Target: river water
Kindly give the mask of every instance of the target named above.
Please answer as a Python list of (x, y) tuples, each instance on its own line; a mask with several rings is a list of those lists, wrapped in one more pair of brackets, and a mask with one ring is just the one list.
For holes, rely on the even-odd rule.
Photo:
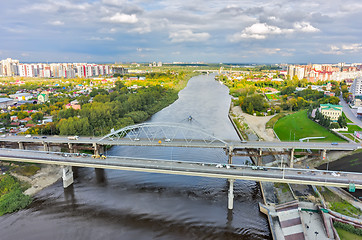
[[(33, 202), (28, 208), (15, 213), (0, 217), (0, 240), (27, 239), (123, 239), (248, 239), (252, 240), (271, 239), (267, 220), (265, 216), (259, 212), (258, 203), (263, 201), (259, 186), (257, 182), (236, 180), (234, 184), (234, 209), (230, 212), (227, 208), (228, 181), (224, 179), (218, 179), (150, 173), (143, 173), (112, 170), (96, 170), (88, 168), (78, 168), (73, 186), (64, 190), (60, 181), (37, 194)], [(230, 100), (227, 87), (214, 80), (214, 75), (202, 75), (191, 78), (185, 90), (180, 91), (178, 100), (152, 117), (148, 122), (170, 122), (187, 124), (209, 132), (215, 136), (225, 140), (239, 140), (227, 116)], [(107, 151), (108, 155), (143, 157), (189, 161), (197, 161), (227, 163), (227, 158), (223, 150), (219, 149), (172, 148), (160, 147), (115, 147)], [(248, 158), (233, 158), (233, 163), (244, 163)], [(187, 119), (189, 114), (194, 118), (190, 123)]]

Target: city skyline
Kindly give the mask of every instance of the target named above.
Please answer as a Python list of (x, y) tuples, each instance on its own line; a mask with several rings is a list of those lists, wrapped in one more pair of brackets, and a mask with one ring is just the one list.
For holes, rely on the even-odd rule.
[(0, 13), (0, 27), (3, 32), (0, 47), (0, 60), (9, 57), (27, 62), (151, 62), (156, 61), (171, 62), (176, 61), (193, 62), (278, 63), (311, 63), (361, 62), (362, 45), (361, 41), (362, 31), (359, 27), (359, 16), (362, 12), (362, 3), (354, 0), (310, 1), (288, 1), (284, 0), (264, 1), (209, 1), (197, 0), (153, 1), (137, 0), (133, 1), (119, 0), (79, 0), (75, 1), (63, 0), (36, 0), (29, 2), (25, 0), (4, 1)]

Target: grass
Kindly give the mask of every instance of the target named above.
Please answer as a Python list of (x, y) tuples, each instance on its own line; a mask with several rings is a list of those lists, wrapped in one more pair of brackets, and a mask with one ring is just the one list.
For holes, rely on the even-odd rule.
[(349, 119), (347, 118), (344, 112), (342, 112), (342, 116), (344, 116), (346, 120), (347, 123), (354, 123)]
[(358, 218), (361, 214), (362, 216), (362, 212), (360, 209), (356, 208), (352, 205), (337, 195), (332, 192), (328, 189), (324, 187), (320, 187), (320, 192), (330, 207), (330, 209), (334, 211), (348, 216)]
[(347, 125), (348, 129), (348, 131), (338, 131), (341, 133), (354, 133), (354, 131), (361, 131), (362, 129), (362, 128), (356, 125)]
[(270, 100), (277, 101), (275, 100), (280, 100), (279, 93), (278, 94), (272, 93), (265, 93), (265, 96)]
[(284, 113), (280, 113), (278, 114), (269, 120), (266, 124), (266, 128), (273, 128), (274, 124), (281, 118), (287, 115)]
[(362, 240), (362, 236), (357, 235), (349, 232), (341, 228), (337, 228), (336, 226), (336, 229), (341, 240)]
[(343, 134), (344, 136), (352, 140), (353, 141), (358, 142), (356, 143), (361, 142), (357, 139), (359, 138), (357, 138), (352, 134)]
[(293, 140), (297, 141), (302, 138), (311, 137), (326, 137), (323, 139), (317, 139), (312, 141), (333, 142), (346, 142), (346, 140), (339, 137), (318, 124), (308, 118), (307, 114), (307, 110), (303, 110), (298, 112), (284, 117), (280, 119), (276, 122), (274, 126), (274, 130), (278, 136), (281, 141), (293, 141)]
[(36, 174), (39, 169), (40, 171), (40, 167), (35, 165), (26, 165), (24, 166), (20, 166), (16, 167), (13, 171), (17, 173), (18, 174), (25, 176), (32, 176)]
[(26, 207), (31, 202), (31, 198), (28, 196), (23, 194), (23, 192), (26, 188), (26, 186), (22, 185), (20, 181), (19, 181), (14, 177), (8, 174), (0, 176), (0, 216), (9, 213), (19, 210)]

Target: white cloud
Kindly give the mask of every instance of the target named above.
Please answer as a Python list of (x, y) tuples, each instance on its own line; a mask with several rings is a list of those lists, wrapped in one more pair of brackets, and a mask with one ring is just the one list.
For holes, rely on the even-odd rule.
[(355, 43), (353, 44), (346, 44), (342, 45), (341, 49), (342, 47), (342, 51), (343, 50), (354, 52), (358, 52), (358, 51), (362, 50), (362, 44), (359, 44)]
[(50, 23), (48, 24), (55, 26), (59, 26), (64, 25), (64, 22), (57, 20), (55, 21), (48, 22)]
[(267, 54), (276, 54), (280, 52), (282, 50), (279, 48), (266, 48), (262, 50)]
[(116, 39), (109, 37), (102, 37), (104, 38), (100, 37), (92, 37), (89, 39), (87, 40), (98, 41), (113, 41)]
[(171, 32), (169, 35), (170, 40), (171, 38), (171, 42), (203, 42), (209, 39), (210, 38), (210, 34), (206, 32), (196, 33), (190, 30), (182, 30), (175, 32)]
[(281, 28), (277, 26), (275, 26), (269, 25), (265, 23), (256, 23), (250, 26), (245, 28), (241, 33), (234, 34), (230, 39), (230, 41), (234, 42), (239, 41), (243, 39), (265, 39), (270, 36), (273, 35), (278, 35), (291, 33), (296, 32), (311, 32), (309, 33), (321, 31), (320, 30), (312, 26), (310, 23), (306, 22), (297, 22), (293, 24), (293, 28)]
[(362, 44), (357, 43), (353, 43), (351, 44), (341, 44), (340, 46), (334, 45), (330, 45), (328, 50), (321, 50), (320, 52), (324, 54), (337, 55), (349, 54), (358, 52), (362, 51)]
[(118, 23), (137, 23), (138, 21), (138, 19), (136, 15), (134, 14), (129, 15), (127, 14), (116, 13), (116, 14), (110, 17), (105, 17), (101, 19), (101, 20), (105, 22)]
[(295, 31), (306, 32), (318, 32), (321, 31), (317, 28), (313, 27), (310, 23), (306, 22), (296, 22), (295, 24), (294, 22), (294, 27)]

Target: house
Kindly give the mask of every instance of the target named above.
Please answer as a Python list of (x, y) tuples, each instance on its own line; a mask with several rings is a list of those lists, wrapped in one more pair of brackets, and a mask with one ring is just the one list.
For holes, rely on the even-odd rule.
[(14, 104), (14, 100), (10, 98), (0, 98), (0, 108), (7, 108), (7, 107), (12, 105)]
[(324, 91), (324, 96), (331, 96), (329, 97), (334, 96), (335, 96), (335, 93), (330, 91)]
[(49, 101), (49, 99), (48, 94), (46, 94), (42, 93), (38, 95), (37, 98), (40, 103), (44, 103)]
[(331, 121), (332, 121), (336, 122), (341, 115), (342, 117), (342, 106), (340, 105), (324, 104), (320, 104), (320, 108), (319, 110), (325, 117), (329, 117)]
[(66, 104), (65, 108), (67, 109), (72, 108), (76, 110), (80, 110), (81, 108), (81, 106), (77, 100), (75, 100), (71, 102), (67, 104)]
[(23, 100), (27, 101), (32, 98), (34, 97), (31, 94), (27, 93), (15, 93), (17, 94), (13, 94), (9, 95), (9, 97), (17, 101), (19, 101)]

